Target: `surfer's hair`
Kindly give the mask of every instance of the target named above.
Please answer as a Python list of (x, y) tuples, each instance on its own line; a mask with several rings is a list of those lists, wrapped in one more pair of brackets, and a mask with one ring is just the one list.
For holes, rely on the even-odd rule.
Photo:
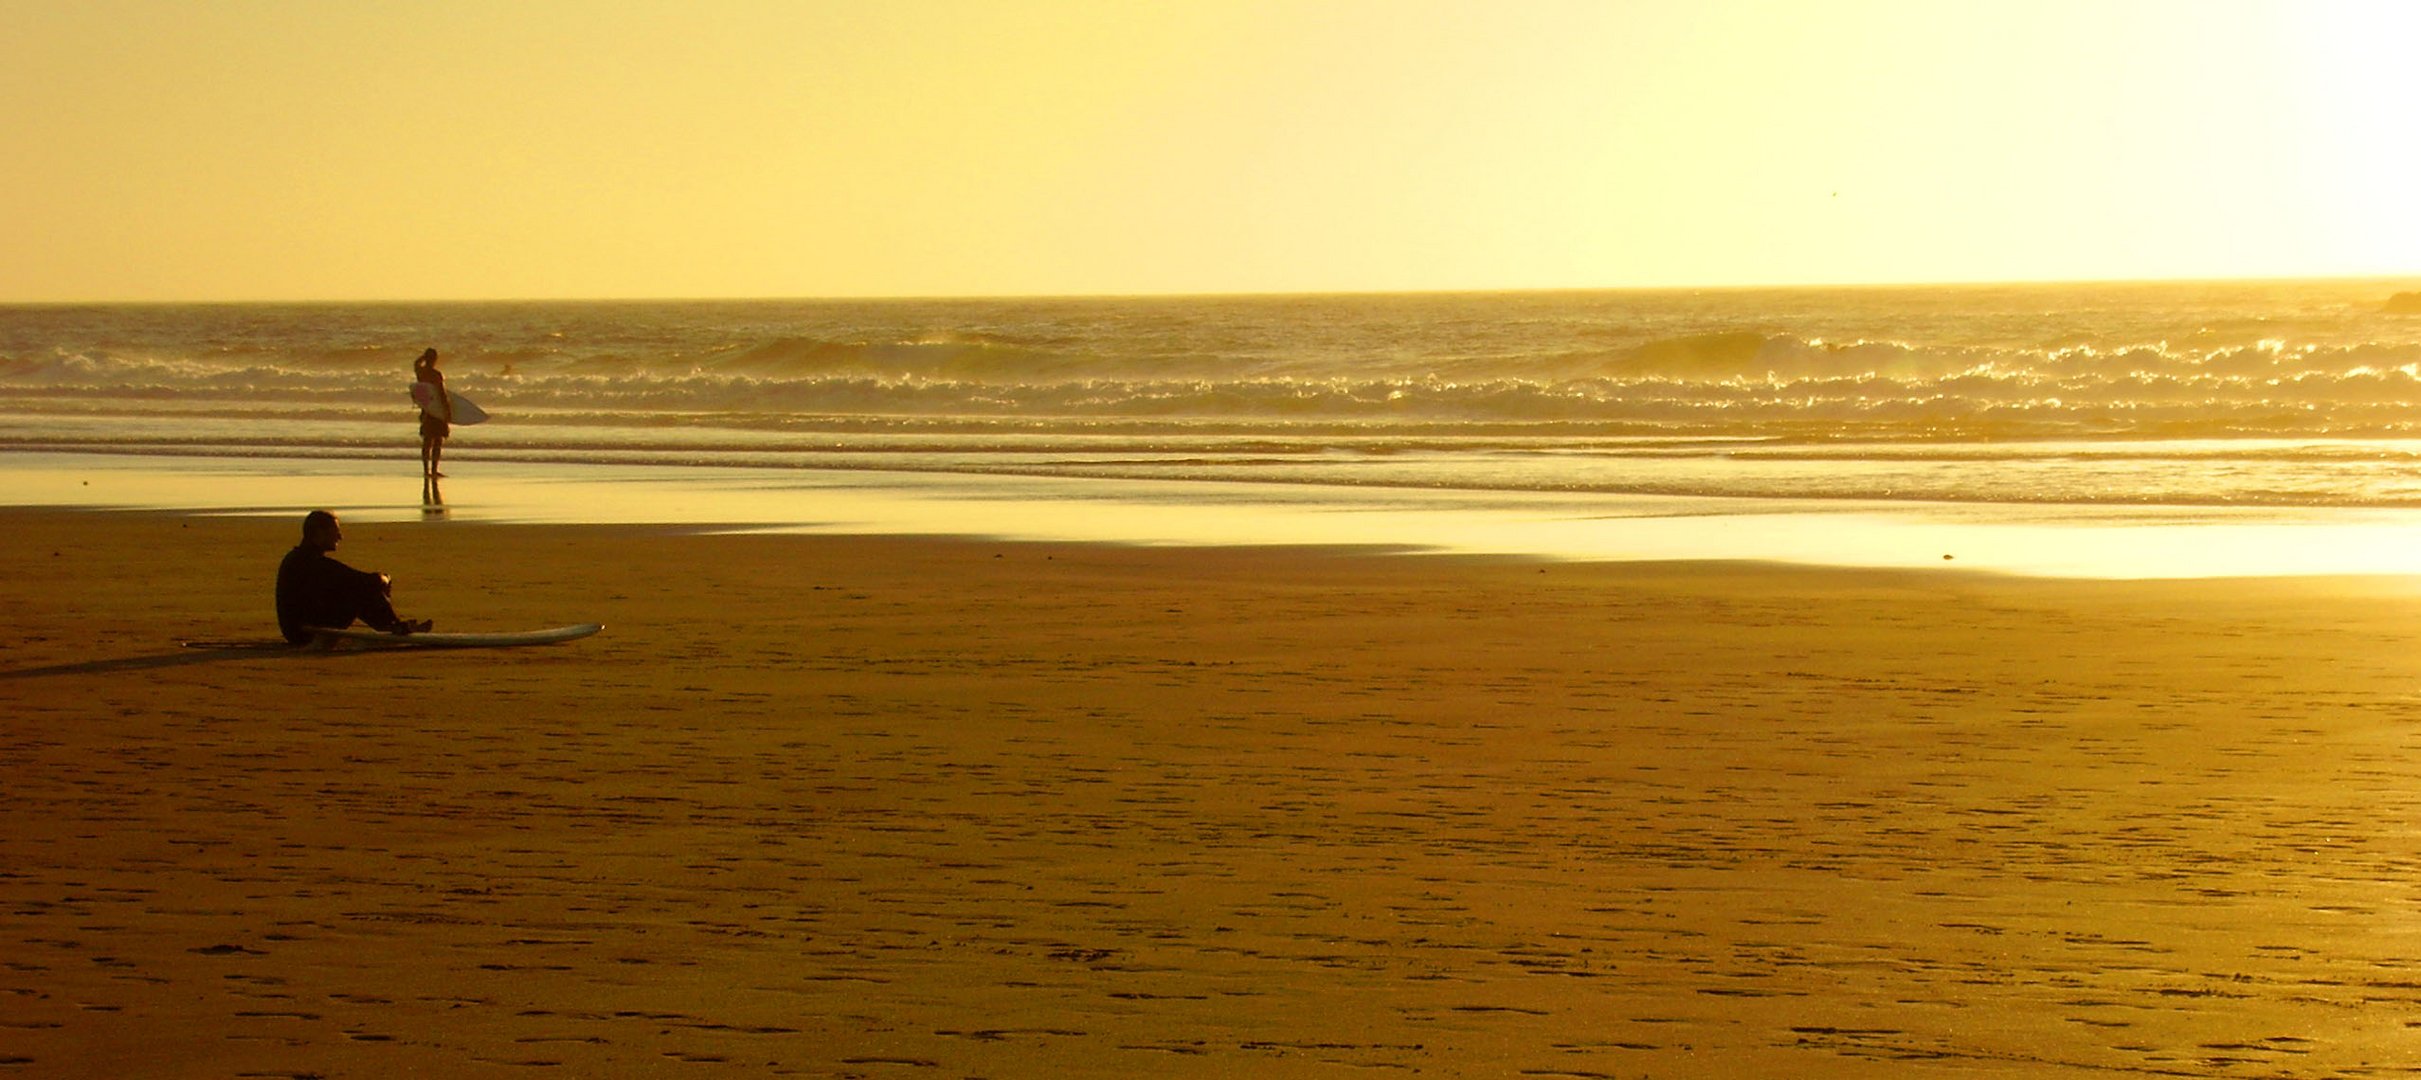
[(415, 362), (415, 366), (421, 366), (436, 362), (438, 355), (437, 350), (432, 347), (425, 350)]
[(322, 509), (318, 509), (308, 512), (303, 520), (303, 531), (306, 536), (334, 524), (337, 518), (332, 512)]

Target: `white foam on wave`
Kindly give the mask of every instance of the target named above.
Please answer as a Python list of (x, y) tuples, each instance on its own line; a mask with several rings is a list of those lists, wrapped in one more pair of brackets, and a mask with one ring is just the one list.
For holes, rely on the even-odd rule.
[[(2259, 452), (2221, 467), (2208, 457), (2134, 479), (2049, 453), (1989, 459), (1989, 468), (1948, 468), (1955, 448), (2084, 439), (2125, 442), (2219, 439), (2355, 445), (2421, 436), (2421, 321), (2377, 314), (2372, 284), (1118, 300), (0, 308), (0, 446), (287, 455), (374, 453), (415, 440), (406, 367), (422, 346), (443, 345), (450, 385), (495, 413), (494, 423), (457, 432), (457, 453), (523, 460), (645, 461), (851, 470), (882, 459), (921, 469), (1231, 479), (1258, 474), (1291, 483), (1513, 490), (1811, 492), (1838, 498), (2402, 504), (2401, 457)], [(1729, 457), (1694, 439), (1811, 447), (1803, 459)], [(1941, 450), (1923, 469), (1875, 448), (1914, 444)], [(1624, 440), (1663, 441), (1656, 453), (1608, 448)]]

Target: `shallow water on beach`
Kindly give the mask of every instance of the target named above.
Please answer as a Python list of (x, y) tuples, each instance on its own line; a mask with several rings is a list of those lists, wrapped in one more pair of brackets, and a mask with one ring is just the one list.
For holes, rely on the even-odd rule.
[[(0, 306), (0, 502), (276, 511), (326, 504), (367, 516), (636, 522), (1164, 543), (1330, 543), (1563, 558), (1743, 558), (2115, 576), (2412, 571), (2397, 541), (2421, 506), (2421, 318), (2387, 312), (2384, 299), (2412, 282), (2346, 281), (1366, 296), (996, 300), (81, 306)], [(454, 432), (444, 510), (421, 505), (408, 363), (429, 344), (446, 356), (448, 384), (496, 416)]]
[(625, 524), (733, 531), (980, 537), (1011, 541), (1173, 545), (1321, 545), (1410, 553), (1595, 561), (1763, 561), (1852, 568), (1967, 571), (2082, 578), (2165, 578), (2319, 575), (2421, 575), (2421, 511), (2379, 509), (2185, 508), (1902, 503), (1512, 492), (1330, 491), (1283, 484), (1135, 481), (922, 473), (508, 463), (467, 464), (428, 501), (410, 463), (0, 453), (0, 489), (9, 505), (281, 516), (325, 506), (352, 520), (444, 524)]

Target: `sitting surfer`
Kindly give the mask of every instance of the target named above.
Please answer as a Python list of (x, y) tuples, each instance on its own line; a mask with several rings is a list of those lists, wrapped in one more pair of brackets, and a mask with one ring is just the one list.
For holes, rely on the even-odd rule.
[(438, 369), (439, 358), (435, 348), (429, 348), (414, 362), (413, 369), (416, 381), (429, 384), (420, 419), (421, 453), (424, 469), (424, 479), (442, 478), (440, 467), (443, 442), (450, 434), (452, 411), (451, 401), (444, 389), (443, 373)]
[(337, 516), (326, 510), (314, 510), (304, 517), (302, 541), (283, 558), (276, 578), (275, 603), (280, 630), (289, 642), (299, 645), (311, 641), (310, 628), (343, 629), (358, 620), (374, 629), (401, 635), (427, 631), (434, 625), (429, 620), (409, 621), (400, 618), (391, 606), (391, 580), (384, 574), (357, 570), (329, 556), (343, 538)]

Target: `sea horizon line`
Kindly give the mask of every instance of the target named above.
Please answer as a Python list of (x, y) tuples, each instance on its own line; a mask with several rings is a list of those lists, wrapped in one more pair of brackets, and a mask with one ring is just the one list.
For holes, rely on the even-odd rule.
[(1633, 284), (1617, 285), (1438, 287), (1398, 289), (1366, 288), (1287, 290), (983, 293), (929, 293), (572, 296), (291, 297), (0, 299), (0, 309), (93, 308), (423, 306), (828, 303), (965, 303), (1289, 300), (1469, 296), (1566, 296), (1586, 294), (1632, 294), (1636, 295), (1854, 292), (2141, 287), (2367, 284), (2391, 285), (2421, 283), (2421, 267), (2407, 272), (2381, 274), (2114, 278), (2030, 278), (1995, 280)]

